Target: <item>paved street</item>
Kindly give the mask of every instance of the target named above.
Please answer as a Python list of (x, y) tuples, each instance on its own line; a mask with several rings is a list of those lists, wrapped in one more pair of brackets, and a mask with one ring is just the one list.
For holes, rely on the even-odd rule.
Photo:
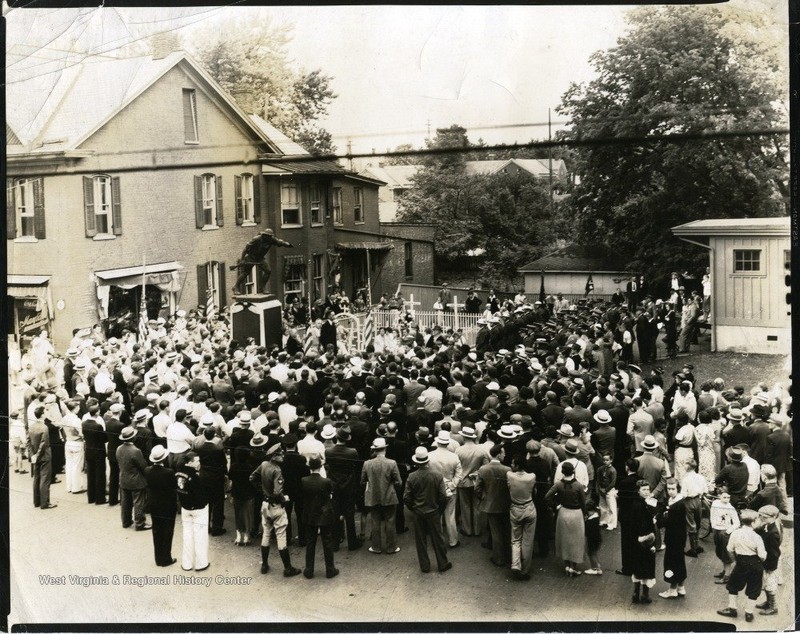
[[(63, 482), (51, 488), (55, 510), (42, 511), (32, 506), (29, 475), (10, 473), (11, 622), (215, 622), (360, 621), (388, 623), (402, 621), (502, 621), (547, 622), (569, 620), (618, 622), (622, 631), (639, 621), (663, 619), (693, 621), (720, 619), (714, 612), (728, 603), (724, 586), (714, 585), (712, 575), (719, 570), (710, 540), (699, 560), (688, 559), (687, 598), (680, 600), (661, 600), (655, 595), (666, 587), (659, 577), (651, 606), (630, 605), (631, 581), (612, 573), (619, 564), (619, 532), (605, 533), (599, 560), (607, 573), (600, 577), (566, 578), (558, 562), (552, 557), (537, 563), (531, 582), (510, 581), (508, 571), (491, 565), (477, 538), (462, 538), (462, 546), (449, 554), (455, 568), (446, 574), (420, 574), (411, 532), (399, 536), (402, 551), (394, 556), (370, 554), (367, 550), (337, 552), (336, 563), (342, 574), (334, 580), (325, 579), (320, 546), (315, 580), (282, 578), (275, 548), (271, 554), (272, 572), (260, 576), (258, 547), (238, 548), (232, 544), (232, 508), (226, 514), (229, 533), (211, 540), (210, 568), (202, 573), (183, 573), (178, 564), (168, 569), (157, 568), (153, 561), (151, 533), (121, 529), (118, 508), (88, 506), (84, 495), (66, 494)], [(792, 552), (783, 558), (785, 582), (779, 593), (779, 616), (757, 617), (754, 623), (746, 624), (742, 615), (733, 622), (742, 630), (783, 630), (793, 625)], [(139, 585), (123, 576), (169, 579), (169, 585)], [(108, 577), (108, 585), (84, 585), (69, 576)], [(179, 557), (182, 531), (178, 521), (172, 554)], [(304, 550), (292, 546), (293, 564), (302, 565)], [(42, 576), (65, 577), (66, 585), (48, 585)], [(785, 531), (785, 550), (793, 545), (793, 532)], [(181, 579), (205, 585), (177, 585)], [(121, 584), (112, 583), (116, 574)]]

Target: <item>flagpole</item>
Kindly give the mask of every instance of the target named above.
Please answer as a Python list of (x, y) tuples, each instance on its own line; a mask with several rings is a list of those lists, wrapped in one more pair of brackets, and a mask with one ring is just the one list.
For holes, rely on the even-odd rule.
[(147, 253), (143, 252), (143, 259), (142, 282), (142, 287), (141, 291), (142, 295), (141, 305), (146, 309), (145, 283), (146, 279), (146, 254)]

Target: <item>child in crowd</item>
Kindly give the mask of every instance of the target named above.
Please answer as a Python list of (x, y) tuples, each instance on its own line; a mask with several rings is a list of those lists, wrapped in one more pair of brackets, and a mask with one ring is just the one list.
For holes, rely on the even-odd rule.
[(610, 531), (614, 530), (617, 526), (617, 493), (616, 486), (617, 474), (616, 470), (612, 464), (612, 457), (610, 453), (604, 452), (602, 455), (602, 465), (599, 466), (595, 475), (595, 480), (600, 512), (599, 525)]
[(763, 585), (766, 596), (766, 602), (754, 606), (760, 610), (759, 615), (773, 615), (778, 613), (776, 605), (776, 595), (778, 584), (778, 565), (781, 553), (781, 533), (778, 526), (780, 510), (774, 505), (765, 505), (759, 511), (760, 526), (756, 532), (764, 541), (767, 557), (764, 563), (764, 576)]
[(745, 620), (751, 623), (754, 619), (753, 610), (757, 599), (762, 590), (764, 569), (763, 562), (768, 558), (763, 539), (756, 531), (759, 521), (759, 514), (755, 511), (746, 509), (741, 512), (740, 522), (742, 526), (732, 532), (727, 547), (728, 552), (735, 557), (735, 565), (726, 586), (729, 596), (729, 607), (716, 611), (719, 615), (734, 618), (738, 617), (737, 594), (744, 589), (747, 598), (745, 609)]
[(718, 498), (712, 502), (710, 513), (710, 521), (714, 535), (715, 553), (723, 565), (723, 571), (713, 576), (718, 579), (717, 584), (724, 584), (728, 582), (733, 564), (733, 559), (727, 550), (728, 543), (731, 533), (740, 526), (738, 514), (730, 501), (730, 494), (726, 487), (720, 487), (717, 491)]
[(600, 523), (600, 514), (598, 510), (596, 502), (592, 499), (588, 499), (586, 505), (585, 532), (586, 550), (590, 565), (584, 572), (584, 574), (591, 575), (602, 575), (602, 572), (597, 555), (602, 542)]

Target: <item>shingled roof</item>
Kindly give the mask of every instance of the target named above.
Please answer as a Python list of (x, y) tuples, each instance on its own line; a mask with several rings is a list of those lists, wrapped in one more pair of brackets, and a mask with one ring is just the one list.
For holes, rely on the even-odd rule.
[(596, 272), (612, 272), (616, 273), (625, 271), (625, 265), (617, 259), (601, 252), (596, 248), (572, 244), (557, 250), (520, 268), (518, 272), (579, 272), (583, 273)]

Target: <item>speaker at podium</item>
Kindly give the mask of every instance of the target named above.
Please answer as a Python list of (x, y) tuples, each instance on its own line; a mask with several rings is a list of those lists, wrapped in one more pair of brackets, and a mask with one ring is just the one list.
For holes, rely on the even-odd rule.
[(272, 294), (250, 294), (248, 295), (234, 295), (231, 310), (231, 335), (233, 339), (243, 346), (247, 343), (248, 338), (253, 338), (259, 346), (268, 347), (275, 345), (282, 348), (282, 303)]

